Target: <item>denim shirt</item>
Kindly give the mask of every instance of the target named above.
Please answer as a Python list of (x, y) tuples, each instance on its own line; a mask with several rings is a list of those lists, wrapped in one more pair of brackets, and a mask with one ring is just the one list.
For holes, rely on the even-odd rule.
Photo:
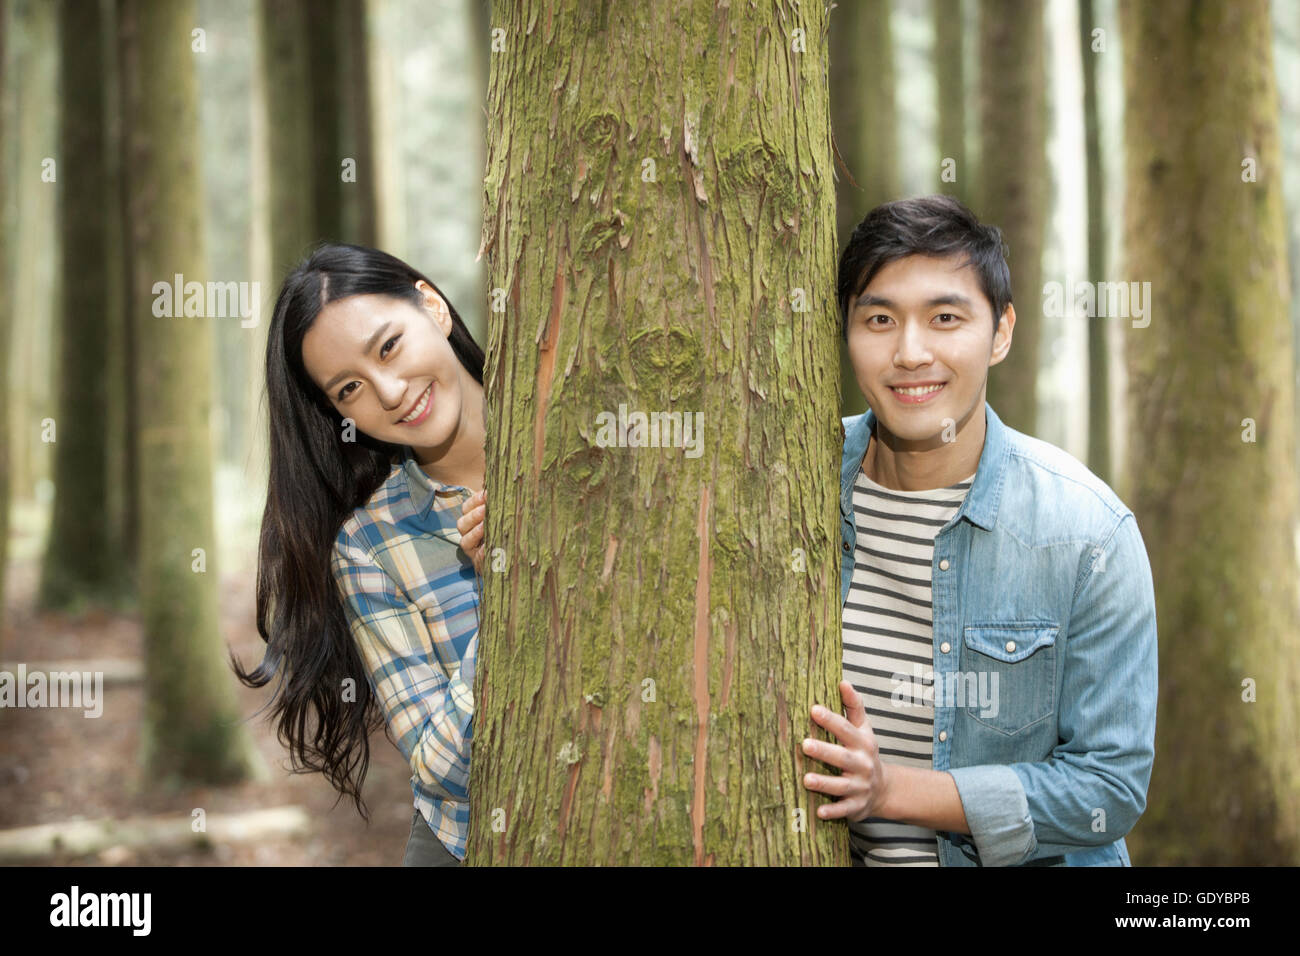
[[(952, 774), (972, 835), (941, 831), (936, 835), (941, 866), (1068, 865), (1131, 865), (1124, 838), (1144, 811), (1153, 762), (1157, 696), (1157, 639), (1154, 591), (1148, 557), (1133, 514), (1105, 484), (1065, 451), (1006, 427), (986, 403), (986, 437), (975, 478), (960, 509), (935, 537), (932, 569), (934, 704), (933, 769)], [(842, 543), (842, 604), (847, 598), (855, 564), (856, 526), (852, 504), (853, 487), (873, 431), (874, 412), (845, 418), (841, 489)]]

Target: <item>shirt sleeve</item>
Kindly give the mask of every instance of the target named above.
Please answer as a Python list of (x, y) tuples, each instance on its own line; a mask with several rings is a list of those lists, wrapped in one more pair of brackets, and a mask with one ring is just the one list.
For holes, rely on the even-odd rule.
[(981, 862), (989, 866), (1014, 865), (1112, 843), (1126, 835), (1144, 812), (1153, 763), (1158, 684), (1156, 615), (1153, 582), (1147, 554), (1132, 513), (1123, 516), (1106, 542), (1086, 555), (1064, 649), (1066, 657), (1061, 698), (1058, 705), (1058, 743), (1047, 760), (951, 769)]
[(472, 682), (477, 649), (477, 633), (471, 640), (459, 667), (447, 675), (434, 650), (436, 640), (449, 641), (439, 615), (426, 613), (408, 601), (391, 576), (378, 564), (370, 550), (344, 530), (336, 541), (331, 570), (344, 600), (345, 616), (397, 745), (423, 784), (455, 801), (467, 800), (473, 707)]

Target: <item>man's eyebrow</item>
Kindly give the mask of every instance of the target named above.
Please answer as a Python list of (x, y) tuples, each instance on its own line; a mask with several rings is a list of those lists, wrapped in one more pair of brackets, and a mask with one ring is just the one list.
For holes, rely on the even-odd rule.
[[(965, 296), (958, 293), (948, 293), (933, 297), (924, 303), (925, 309), (940, 305), (952, 305), (965, 308), (969, 310), (974, 308), (972, 301)], [(891, 300), (884, 297), (869, 293), (863, 293), (856, 301), (855, 307), (872, 306), (879, 306), (891, 309), (897, 309), (896, 304)]]
[[(378, 340), (382, 337), (391, 324), (390, 322), (384, 322), (372, 335), (368, 340), (363, 354), (369, 354), (373, 349)], [(354, 373), (350, 370), (344, 370), (339, 373), (323, 386), (323, 391), (329, 392), (336, 384)]]

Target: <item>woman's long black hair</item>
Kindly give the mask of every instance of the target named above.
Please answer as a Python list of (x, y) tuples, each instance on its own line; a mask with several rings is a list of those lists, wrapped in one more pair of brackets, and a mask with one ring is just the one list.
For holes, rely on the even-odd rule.
[[(260, 533), (256, 596), (257, 627), (268, 648), (262, 663), (251, 673), (245, 673), (232, 653), (233, 670), (245, 685), (260, 688), (279, 675), (272, 701), (278, 736), (289, 750), (293, 772), (322, 771), (342, 797), (351, 796), (364, 819), (370, 819), (360, 793), (369, 763), (369, 734), (383, 725), (392, 740), (345, 619), (341, 595), (330, 572), (331, 551), (344, 519), (369, 499), (399, 461), (403, 448), (356, 432), (356, 441), (343, 441), (342, 418), (307, 374), (302, 361), (302, 339), (326, 304), (355, 295), (380, 294), (423, 307), (423, 296), (414, 283), (423, 279), (446, 301), (453, 322), (448, 342), (465, 369), (482, 384), (484, 355), (452, 305), (432, 281), (402, 261), (377, 249), (339, 243), (324, 243), (292, 271), (281, 287), (268, 331), (266, 377), (270, 437), (268, 491)], [(356, 702), (344, 699), (350, 677)]]

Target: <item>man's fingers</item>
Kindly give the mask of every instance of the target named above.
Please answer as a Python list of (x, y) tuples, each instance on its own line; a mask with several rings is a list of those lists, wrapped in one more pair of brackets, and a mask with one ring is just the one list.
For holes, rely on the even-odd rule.
[(807, 789), (835, 796), (842, 796), (850, 792), (853, 782), (850, 777), (805, 773), (804, 778), (804, 784)]
[(819, 725), (832, 733), (843, 742), (856, 743), (860, 735), (860, 729), (844, 717), (820, 705), (815, 705), (812, 709), (813, 720)]
[(833, 744), (808, 738), (803, 741), (803, 750), (806, 755), (842, 770), (847, 770), (852, 757), (846, 748)]
[(817, 814), (820, 819), (831, 819), (853, 817), (861, 813), (866, 804), (863, 797), (850, 797), (817, 807)]
[(841, 694), (845, 705), (847, 718), (854, 727), (861, 728), (867, 724), (867, 716), (860, 695), (850, 682), (846, 680), (842, 680), (839, 685)]

